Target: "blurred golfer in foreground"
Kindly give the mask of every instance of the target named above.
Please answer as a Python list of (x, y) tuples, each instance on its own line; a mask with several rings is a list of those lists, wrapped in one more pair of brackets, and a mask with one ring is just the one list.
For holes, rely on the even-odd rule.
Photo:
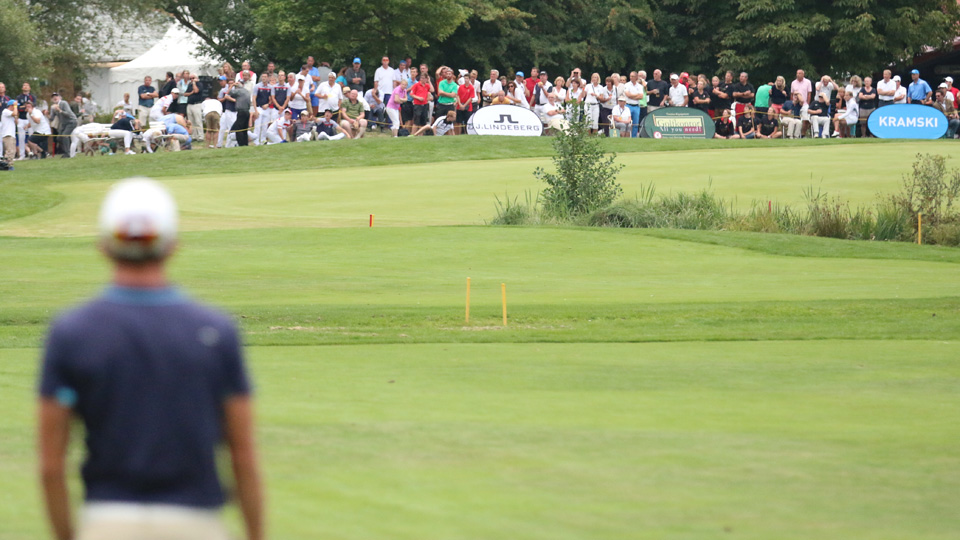
[[(177, 210), (172, 196), (159, 184), (147, 179), (129, 179), (114, 186), (103, 203), (100, 216), (100, 248), (114, 265), (113, 283), (98, 298), (60, 317), (52, 326), (47, 341), (39, 387), (39, 460), (48, 515), (57, 540), (223, 540), (229, 537), (218, 512), (226, 499), (215, 465), (215, 448), (224, 440), (230, 452), (239, 503), (249, 540), (263, 539), (262, 494), (254, 441), (250, 383), (244, 367), (237, 330), (228, 318), (191, 300), (167, 281), (164, 264), (175, 248), (177, 233)], [(82, 471), (86, 499), (76, 531), (72, 523), (64, 466), (72, 416), (84, 423), (87, 449)]]

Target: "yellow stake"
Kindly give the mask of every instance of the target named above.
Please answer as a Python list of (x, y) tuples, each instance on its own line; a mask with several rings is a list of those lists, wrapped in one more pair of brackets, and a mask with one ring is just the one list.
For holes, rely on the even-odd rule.
[(918, 213), (918, 245), (923, 243), (922, 242), (922, 213)]
[(466, 282), (466, 302), (465, 319), (465, 323), (469, 323), (470, 309), (470, 281), (471, 281), (469, 277), (467, 277)]
[(503, 325), (507, 327), (507, 305), (506, 300), (505, 283), (501, 283), (502, 301), (502, 311)]

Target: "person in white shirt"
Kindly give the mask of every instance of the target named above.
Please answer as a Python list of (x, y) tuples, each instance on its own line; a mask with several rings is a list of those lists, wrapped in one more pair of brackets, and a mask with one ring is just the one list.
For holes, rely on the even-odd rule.
[(175, 99), (179, 99), (180, 91), (178, 88), (174, 88), (171, 93), (156, 100), (150, 111), (150, 122), (158, 122), (164, 116), (168, 114), (168, 109)]
[(675, 74), (670, 74), (670, 88), (668, 89), (670, 105), (677, 107), (687, 107), (689, 98), (686, 86), (679, 84), (679, 75)]
[(291, 109), (285, 109), (283, 115), (269, 124), (266, 133), (266, 144), (269, 145), (286, 142), (289, 136), (289, 129), (293, 123)]
[(123, 99), (116, 104), (115, 109), (120, 109), (127, 113), (134, 114), (136, 107), (131, 101), (129, 93), (124, 93)]
[(572, 121), (574, 112), (573, 107), (569, 105), (576, 103), (581, 104), (580, 114), (582, 119), (583, 114), (582, 104), (585, 97), (585, 93), (581, 84), (582, 78), (578, 77), (568, 81), (569, 88), (568, 88), (566, 97), (567, 111), (567, 119)]
[(433, 123), (432, 125), (423, 126), (416, 131), (413, 135), (416, 136), (422, 135), (425, 131), (429, 130), (433, 131), (436, 136), (455, 135), (456, 111), (448, 111), (446, 115), (439, 116)]
[(2, 139), (3, 153), (3, 157), (9, 161), (13, 161), (17, 157), (16, 145), (17, 123), (17, 102), (14, 100), (8, 100), (4, 105), (4, 109), (0, 113), (0, 139)]
[(378, 90), (384, 103), (388, 102), (394, 86), (394, 81), (402, 79), (400, 73), (389, 65), (390, 60), (388, 56), (384, 56), (381, 61), (382, 65), (375, 70), (374, 77), (374, 88)]
[(328, 76), (328, 81), (318, 85), (315, 95), (319, 98), (318, 110), (320, 114), (328, 110), (332, 112), (336, 115), (339, 113), (340, 105), (344, 98), (341, 86), (335, 82), (336, 74), (332, 71)]
[(91, 137), (108, 137), (111, 125), (107, 124), (91, 123), (77, 127), (71, 135), (71, 144), (69, 156), (74, 157), (78, 149), (82, 150), (84, 145), (89, 141)]
[(243, 61), (241, 67), (241, 71), (236, 74), (236, 82), (242, 83), (245, 88), (249, 82), (251, 88), (247, 88), (249, 92), (257, 81), (257, 75), (252, 70), (249, 61)]
[(295, 120), (303, 111), (309, 109), (312, 101), (310, 94), (310, 87), (311, 79), (308, 73), (308, 66), (304, 64), (299, 73), (294, 74), (292, 73), (288, 74), (288, 83), (290, 87), (290, 99), (289, 106), (293, 111), (293, 116)]
[(601, 84), (600, 75), (597, 73), (592, 73), (590, 82), (584, 89), (585, 96), (584, 101), (585, 114), (591, 134), (595, 134), (599, 129), (600, 105), (606, 100), (607, 91), (605, 86)]
[(24, 105), (27, 116), (26, 120), (28, 124), (27, 129), (28, 138), (26, 142), (27, 149), (36, 156), (41, 157), (47, 157), (47, 143), (51, 133), (51, 129), (47, 118), (39, 108), (34, 107), (32, 103), (28, 102)]
[(879, 81), (876, 86), (879, 102), (879, 106), (881, 107), (893, 104), (894, 102), (897, 86), (896, 82), (891, 77), (891, 70), (888, 69), (883, 71), (883, 79)]
[(556, 131), (567, 131), (569, 124), (565, 117), (565, 111), (557, 104), (556, 95), (552, 92), (546, 93), (547, 100), (545, 104), (541, 106), (542, 116), (547, 127)]
[(209, 148), (214, 148), (217, 144), (221, 127), (221, 118), (224, 112), (222, 103), (216, 98), (208, 96), (201, 104), (201, 113), (203, 121), (204, 133), (205, 141)]
[(610, 117), (611, 122), (615, 127), (620, 137), (630, 137), (632, 121), (632, 111), (627, 107), (625, 95), (618, 98), (618, 104), (612, 110)]
[(494, 69), (490, 73), (490, 79), (484, 82), (481, 86), (481, 91), (482, 101), (484, 106), (489, 105), (493, 98), (497, 96), (500, 91), (504, 90), (500, 81), (499, 80), (499, 71)]
[(639, 82), (639, 73), (634, 71), (629, 74), (629, 80), (624, 86), (624, 91), (625, 103), (630, 111), (632, 128), (631, 137), (638, 137), (639, 131), (639, 124), (641, 113), (640, 101), (643, 100), (646, 91), (642, 83)]
[(843, 92), (846, 105), (845, 109), (838, 110), (834, 118), (834, 132), (833, 137), (850, 137), (850, 132), (849, 126), (857, 124), (859, 120), (859, 107), (857, 102), (856, 95), (853, 90), (846, 90)]
[(907, 88), (901, 85), (901, 77), (898, 75), (893, 78), (895, 85), (896, 85), (894, 95), (894, 104), (907, 104)]
[(529, 109), (529, 92), (527, 91), (524, 79), (524, 73), (518, 70), (515, 74), (515, 78), (514, 83), (516, 87), (514, 93), (514, 97), (517, 101), (516, 104), (522, 107)]
[(548, 80), (549, 76), (546, 71), (541, 71), (537, 83), (534, 88), (534, 112), (538, 114), (543, 122), (546, 124), (548, 119), (544, 113), (543, 110), (549, 101), (549, 95), (553, 93), (554, 88)]

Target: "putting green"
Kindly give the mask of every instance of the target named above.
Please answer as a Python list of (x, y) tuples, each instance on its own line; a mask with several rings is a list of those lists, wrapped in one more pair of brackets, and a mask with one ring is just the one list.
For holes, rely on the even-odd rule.
[[(184, 230), (280, 227), (367, 227), (369, 214), (375, 214), (376, 226), (410, 226), (456, 224), (481, 224), (495, 215), (493, 195), (520, 194), (540, 187), (531, 174), (537, 166), (549, 166), (549, 159), (537, 158), (358, 167), (356, 161), (343, 168), (273, 172), (268, 168), (240, 174), (164, 178), (180, 202)], [(626, 166), (619, 178), (628, 197), (646, 184), (654, 183), (659, 193), (674, 191), (694, 192), (710, 185), (715, 192), (743, 209), (755, 202), (773, 200), (785, 204), (803, 204), (803, 190), (811, 186), (855, 204), (873, 204), (878, 192), (894, 192), (918, 151), (960, 157), (956, 144), (904, 142), (850, 145), (628, 153), (620, 154), (619, 161)], [(97, 208), (111, 182), (92, 179), (49, 187), (66, 195), (65, 202), (37, 214), (0, 223), (0, 235), (33, 236), (82, 236), (94, 234)]]

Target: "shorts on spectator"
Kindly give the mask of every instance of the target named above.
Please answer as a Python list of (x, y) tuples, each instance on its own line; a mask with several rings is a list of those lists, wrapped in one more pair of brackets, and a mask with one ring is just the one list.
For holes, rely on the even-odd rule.
[(438, 103), (436, 107), (436, 117), (446, 116), (447, 112), (455, 110), (454, 104), (440, 104)]
[(211, 132), (215, 132), (219, 130), (220, 117), (220, 113), (215, 111), (211, 111), (206, 114), (204, 118), (204, 127), (206, 131)]
[(413, 105), (413, 119), (416, 126), (424, 126), (429, 124), (429, 120), (428, 116), (429, 110), (429, 105), (426, 104), (422, 105)]
[(461, 125), (465, 127), (469, 119), (473, 113), (472, 111), (462, 110), (457, 110), (457, 124)]
[(401, 104), (400, 110), (402, 123), (406, 123), (414, 119), (414, 106), (410, 101), (406, 101)]

